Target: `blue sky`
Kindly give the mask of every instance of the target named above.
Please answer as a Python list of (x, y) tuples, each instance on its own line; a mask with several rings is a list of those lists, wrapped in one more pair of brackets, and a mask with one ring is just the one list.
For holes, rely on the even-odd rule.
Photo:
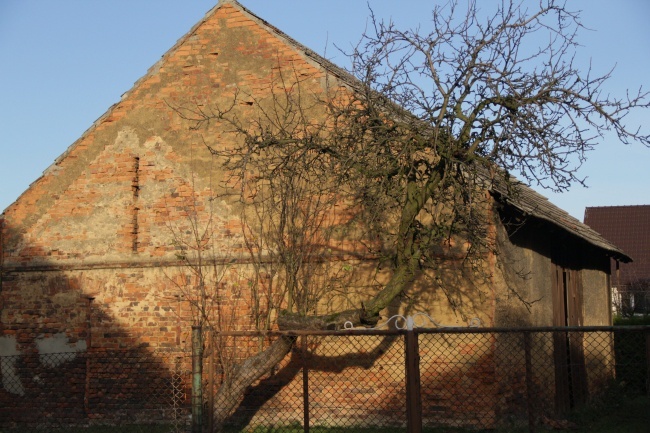
[[(24, 190), (99, 117), (181, 37), (216, 4), (216, 0), (115, 0), (105, 1), (83, 0), (0, 0), (0, 212), (15, 201)], [(583, 10), (583, 23), (593, 31), (582, 31), (579, 38), (583, 46), (576, 59), (586, 65), (591, 60), (595, 72), (602, 74), (616, 65), (613, 77), (606, 89), (613, 94), (623, 94), (627, 89), (650, 88), (650, 27), (646, 25), (650, 12), (650, 2), (646, 0), (568, 0), (569, 9)], [(605, 139), (589, 157), (579, 174), (587, 179), (588, 189), (578, 186), (562, 194), (540, 191), (553, 202), (582, 221), (585, 206), (603, 206), (650, 203), (650, 150), (640, 145), (623, 146), (614, 135)], [(345, 67), (347, 60), (334, 46), (346, 48), (358, 40), (365, 27), (368, 14), (366, 1), (352, 0), (307, 1), (303, 0), (240, 0), (243, 5), (313, 50)], [(432, 1), (416, 0), (391, 1), (371, 0), (370, 5), (378, 16), (393, 19), (404, 27), (426, 26)], [(650, 128), (650, 109), (629, 118), (630, 122)]]

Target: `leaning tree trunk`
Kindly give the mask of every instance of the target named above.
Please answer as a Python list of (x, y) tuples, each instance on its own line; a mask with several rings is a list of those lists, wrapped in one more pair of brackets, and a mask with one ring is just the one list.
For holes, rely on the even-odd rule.
[[(248, 388), (267, 373), (289, 353), (295, 342), (296, 337), (290, 336), (282, 336), (265, 350), (248, 358), (236, 366), (221, 386), (215, 396), (213, 411), (214, 423), (216, 431), (221, 431), (224, 423), (227, 418), (238, 406)], [(280, 329), (291, 330), (341, 329), (347, 321), (354, 325), (375, 323), (379, 311), (384, 308), (412, 281), (414, 276), (413, 265), (417, 262), (417, 258), (412, 258), (408, 262), (398, 268), (390, 282), (368, 305), (372, 308), (369, 312), (364, 309), (350, 310), (323, 316), (302, 316), (290, 314), (284, 314), (279, 317), (278, 322)]]
[(244, 360), (241, 364), (238, 364), (221, 386), (215, 396), (213, 411), (214, 423), (216, 431), (221, 431), (223, 427), (223, 423), (234, 410), (240, 402), (247, 388), (266, 374), (286, 356), (290, 351), (295, 341), (295, 337), (282, 336), (274, 342), (265, 350)]

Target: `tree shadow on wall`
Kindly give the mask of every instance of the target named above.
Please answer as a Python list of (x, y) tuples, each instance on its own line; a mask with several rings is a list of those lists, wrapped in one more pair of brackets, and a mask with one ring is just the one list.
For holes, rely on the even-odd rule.
[[(309, 402), (311, 425), (326, 424), (342, 410), (347, 410), (349, 421), (355, 418), (368, 421), (381, 416), (377, 410), (386, 393), (400, 392), (399, 385), (395, 387), (395, 382), (400, 382), (400, 374), (404, 367), (404, 354), (403, 337), (397, 334), (389, 335), (370, 335), (354, 336), (344, 335), (300, 337), (289, 355), (278, 368), (247, 391), (236, 411), (226, 420), (225, 425), (242, 428), (253, 422), (267, 426), (278, 425), (302, 424), (304, 417), (303, 409), (306, 396)], [(383, 414), (383, 423), (390, 417), (393, 424), (406, 416), (393, 408)], [(378, 392), (377, 381), (385, 382), (385, 386)], [(341, 399), (346, 399), (348, 404), (341, 404)]]
[[(377, 425), (401, 426), (406, 423), (405, 354), (404, 336), (400, 333), (392, 335), (354, 336), (339, 335), (307, 337), (307, 349), (303, 349), (302, 340), (298, 339), (291, 353), (278, 369), (249, 389), (242, 402), (225, 423), (230, 426), (241, 427), (251, 424), (284, 426), (304, 422), (304, 402), (308, 400), (310, 425), (331, 425), (344, 426)], [(460, 315), (479, 309), (483, 301), (478, 284), (469, 284), (466, 279), (467, 275), (460, 271), (458, 260), (450, 260), (443, 275), (444, 283), (454, 291), (439, 292), (438, 296), (451, 303), (455, 301)], [(391, 306), (388, 316), (395, 314), (404, 306), (407, 312), (425, 311), (432, 306), (426, 303), (431, 297), (432, 286), (427, 284), (429, 280), (423, 275), (421, 281), (411, 287), (402, 299), (395, 300)], [(308, 370), (305, 384), (304, 367)], [(422, 302), (411, 303), (414, 299)]]

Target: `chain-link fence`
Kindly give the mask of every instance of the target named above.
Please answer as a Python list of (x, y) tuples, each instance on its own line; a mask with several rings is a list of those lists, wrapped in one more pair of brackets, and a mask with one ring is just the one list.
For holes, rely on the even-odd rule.
[[(396, 331), (350, 330), (291, 334), (291, 352), (264, 377), (251, 385), (221, 427), (211, 419), (216, 395), (226, 377), (250, 355), (263, 351), (287, 333), (220, 333), (205, 343), (203, 384), (204, 432), (222, 427), (228, 432), (299, 432), (319, 427), (322, 432), (374, 431), (378, 432), (436, 431), (453, 427), (457, 432), (499, 428), (516, 428), (533, 431), (541, 422), (565, 419), (574, 410), (587, 407), (614, 390), (638, 395), (648, 393), (650, 327), (601, 327), (597, 328), (459, 329)], [(54, 431), (63, 432), (189, 432), (191, 428), (190, 387), (190, 357), (188, 353), (126, 350), (84, 353), (36, 354), (0, 357), (2, 388), (0, 392), (0, 430), (4, 432)]]
[[(346, 331), (300, 334), (290, 354), (267, 376), (249, 388), (237, 408), (225, 422), (226, 431), (249, 432), (283, 432), (306, 431), (315, 427), (338, 432), (372, 428), (377, 432), (434, 431), (438, 428), (454, 428), (463, 431), (515, 428), (532, 431), (542, 423), (562, 425), (569, 413), (598, 401), (608, 392), (624, 390), (631, 395), (648, 394), (648, 360), (646, 352), (650, 338), (650, 327), (600, 328), (454, 329), (382, 332), (370, 331)], [(261, 351), (282, 334), (266, 335), (239, 333), (223, 333), (217, 336), (222, 347), (239, 347), (239, 358), (245, 358), (256, 345)], [(225, 376), (218, 366), (214, 371), (217, 378)], [(409, 343), (409, 333), (415, 342)], [(415, 367), (408, 368), (411, 359)]]
[(123, 431), (143, 433), (184, 432), (189, 424), (188, 354), (175, 352), (151, 352), (134, 348), (130, 350), (30, 354), (0, 357), (2, 384), (0, 391), (0, 432), (63, 432), (82, 431), (89, 426), (120, 426), (116, 431)]

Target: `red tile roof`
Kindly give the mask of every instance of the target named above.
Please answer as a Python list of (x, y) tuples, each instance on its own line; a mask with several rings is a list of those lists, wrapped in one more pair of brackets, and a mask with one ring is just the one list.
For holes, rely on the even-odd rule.
[[(616, 245), (632, 257), (634, 262), (627, 264), (622, 264), (620, 268), (620, 284), (628, 284), (639, 279), (650, 279), (650, 205), (639, 205), (635, 206), (586, 207), (584, 222), (611, 242)], [(615, 269), (612, 269), (612, 275), (615, 279)], [(614, 284), (618, 283), (613, 279)]]

